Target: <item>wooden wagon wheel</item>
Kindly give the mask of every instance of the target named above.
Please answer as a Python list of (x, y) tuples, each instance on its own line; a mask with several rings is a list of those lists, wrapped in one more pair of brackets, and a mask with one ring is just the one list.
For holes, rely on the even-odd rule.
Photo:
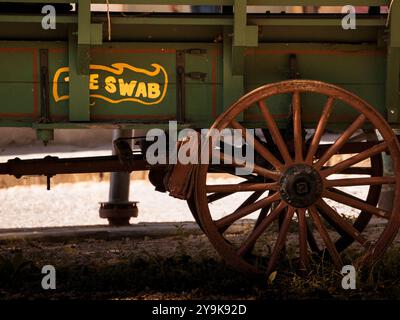
[[(348, 176), (353, 175), (357, 176), (361, 174), (373, 177), (378, 177), (383, 175), (383, 167), (382, 156), (379, 154), (371, 157), (369, 167), (356, 167), (344, 172)], [(365, 200), (366, 204), (375, 207), (378, 205), (380, 198), (382, 187), (382, 185), (369, 185), (366, 193)], [(353, 226), (357, 231), (362, 232), (368, 225), (373, 215), (367, 211), (360, 210), (360, 212), (353, 221)], [(340, 237), (334, 242), (336, 248), (339, 253), (346, 249), (348, 247), (354, 242), (354, 238), (345, 233), (341, 233)], [(196, 195), (193, 193), (187, 201), (188, 206), (196, 222), (203, 231), (204, 231), (199, 215), (198, 209), (196, 205)], [(230, 202), (230, 196), (234, 195), (235, 192), (215, 192), (208, 196), (208, 200), (209, 204), (219, 201), (225, 201)], [(255, 192), (238, 204), (237, 209), (242, 208), (258, 200), (265, 192), (259, 191), (260, 192)], [(312, 234), (308, 234), (308, 241), (312, 251), (320, 256), (324, 256), (325, 254), (324, 250), (319, 247)], [(211, 173), (227, 173), (223, 170), (212, 170)], [(263, 210), (263, 216), (268, 212), (269, 207), (265, 207)], [(333, 220), (328, 223), (334, 224)], [(260, 221), (260, 216), (257, 221)]]
[[(383, 167), (382, 158), (380, 154), (370, 157), (370, 167), (354, 168), (354, 170), (348, 170), (346, 175), (358, 175), (362, 173), (372, 177), (378, 177), (383, 175)], [(370, 185), (364, 201), (369, 205), (376, 207), (378, 205), (382, 189), (382, 185)], [(353, 226), (357, 231), (362, 232), (367, 226), (374, 215), (362, 209), (353, 222)], [(345, 233), (341, 233), (340, 237), (334, 243), (337, 250), (340, 253), (348, 247), (354, 242), (354, 238)], [(196, 197), (194, 193), (187, 201), (190, 210), (195, 220), (202, 230), (204, 231), (196, 205)], [(221, 192), (216, 192), (208, 196), (209, 204), (218, 201), (230, 201), (230, 196), (234, 194), (234, 192), (227, 193)], [(241, 201), (237, 208), (242, 208), (258, 200), (264, 192), (255, 192), (248, 197)], [(308, 241), (312, 251), (320, 256), (325, 256), (325, 251), (318, 246), (313, 235), (310, 233), (308, 236)], [(263, 216), (268, 212), (268, 206), (263, 209)], [(334, 221), (328, 221), (333, 225)], [(262, 216), (262, 214), (258, 219), (259, 222)], [(216, 172), (224, 173), (224, 171), (218, 171)]]
[[(369, 166), (359, 167), (353, 167), (343, 171), (347, 175), (354, 175), (356, 176), (362, 174), (373, 177), (378, 177), (383, 175), (383, 163), (381, 154), (373, 155), (369, 160)], [(365, 197), (365, 202), (370, 205), (375, 207), (378, 205), (382, 189), (382, 185), (368, 185), (368, 191)], [(361, 233), (367, 226), (373, 216), (371, 213), (361, 210), (352, 225)], [(335, 245), (338, 252), (342, 252), (344, 250), (354, 242), (354, 238), (351, 237), (344, 233), (335, 241)], [(187, 201), (188, 206), (195, 220), (202, 230), (203, 229), (196, 204), (196, 197), (193, 193)], [(229, 201), (234, 192), (216, 192), (208, 196), (208, 204), (218, 201)], [(241, 208), (249, 204), (254, 202), (260, 198), (264, 192), (256, 192), (239, 203), (238, 208)], [(312, 251), (322, 256), (324, 253), (309, 234), (309, 239)], [(217, 166), (213, 168), (208, 167), (208, 173), (218, 173), (223, 174), (227, 173), (226, 169), (222, 169)], [(235, 176), (234, 170), (231, 169), (229, 173), (231, 176)], [(263, 208), (264, 215), (267, 213), (267, 208)], [(314, 158), (318, 158), (318, 154), (316, 154)], [(255, 176), (252, 182), (256, 182)], [(250, 179), (245, 179), (247, 183)], [(258, 182), (263, 182), (260, 178)], [(349, 153), (341, 153), (345, 155)], [(331, 220), (330, 223), (334, 223)]]
[[(208, 165), (200, 165), (196, 179), (196, 189), (194, 194), (198, 215), (203, 229), (218, 252), (228, 263), (239, 270), (253, 274), (268, 274), (275, 269), (293, 223), (297, 223), (296, 238), (299, 244), (297, 253), (300, 267), (305, 269), (309, 264), (309, 249), (319, 251), (318, 246), (323, 246), (334, 264), (338, 267), (344, 263), (340, 251), (354, 241), (359, 248), (359, 255), (354, 263), (361, 265), (368, 264), (380, 258), (392, 241), (400, 225), (399, 203), (394, 202), (391, 212), (380, 209), (355, 195), (351, 195), (338, 189), (339, 187), (356, 186), (381, 186), (387, 184), (394, 184), (396, 199), (399, 194), (400, 176), (383, 176), (373, 172), (370, 177), (334, 179), (334, 175), (350, 169), (355, 165), (367, 159), (376, 159), (386, 151), (392, 159), (395, 173), (399, 172), (400, 151), (397, 139), (390, 127), (384, 119), (376, 110), (354, 94), (335, 86), (321, 82), (304, 80), (292, 80), (264, 86), (244, 96), (216, 120), (212, 128), (220, 130), (227, 128), (245, 129), (236, 119), (242, 113), (249, 108), (258, 108), (263, 119), (280, 152), (280, 157), (276, 156), (255, 140), (253, 147), (272, 165), (274, 169), (268, 169), (255, 165), (253, 171), (257, 177), (264, 177), (268, 182), (211, 185), (207, 185)], [(292, 94), (294, 155), (290, 153), (288, 146), (291, 142), (284, 140), (270, 111), (267, 99), (279, 94)], [(304, 142), (302, 129), (301, 95), (305, 93), (318, 94), (327, 97), (310, 144), (306, 147)], [(338, 101), (353, 109), (358, 115), (333, 143), (324, 148), (321, 141)], [(378, 132), (382, 139), (373, 144), (366, 142), (356, 154), (328, 168), (325, 164), (344, 147), (358, 129), (368, 127)], [(253, 192), (252, 197), (238, 209), (223, 216), (216, 216), (209, 204), (209, 198), (217, 192), (236, 193), (245, 191)], [(260, 209), (259, 218), (243, 240), (235, 241), (223, 233), (237, 221)], [(362, 232), (371, 216), (381, 219), (385, 225), (380, 234), (373, 239), (369, 239), (370, 235)], [(343, 204), (348, 208), (361, 210), (362, 219), (352, 224), (337, 212), (334, 205)], [(279, 227), (270, 253), (266, 253), (266, 243), (261, 240), (278, 220), (282, 222)], [(319, 239), (314, 237), (310, 225), (318, 232)], [(326, 224), (330, 224), (334, 231), (328, 231)], [(339, 238), (335, 245), (334, 237)]]

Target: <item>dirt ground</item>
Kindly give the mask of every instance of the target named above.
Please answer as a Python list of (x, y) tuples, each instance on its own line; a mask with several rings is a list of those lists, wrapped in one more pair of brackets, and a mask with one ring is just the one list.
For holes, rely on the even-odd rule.
[[(343, 290), (341, 286), (342, 276), (326, 261), (315, 259), (308, 274), (299, 274), (293, 261), (285, 258), (277, 268), (276, 278), (253, 279), (226, 266), (213, 248), (205, 235), (188, 235), (180, 232), (178, 227), (176, 236), (158, 239), (146, 237), (139, 239), (103, 240), (87, 239), (79, 241), (48, 242), (40, 241), (1, 241), (0, 246), (0, 299), (126, 299), (130, 300), (187, 299), (307, 299), (312, 298), (335, 299), (400, 299), (400, 237), (398, 237), (381, 262), (372, 269), (359, 272), (357, 290)], [(41, 268), (45, 265), (53, 265), (57, 271), (56, 290), (43, 290), (41, 286), (42, 277)], [(231, 235), (231, 241), (240, 240), (245, 234), (240, 233)], [(296, 241), (289, 239), (287, 251), (296, 246)], [(378, 233), (382, 227), (376, 224), (370, 231)]]

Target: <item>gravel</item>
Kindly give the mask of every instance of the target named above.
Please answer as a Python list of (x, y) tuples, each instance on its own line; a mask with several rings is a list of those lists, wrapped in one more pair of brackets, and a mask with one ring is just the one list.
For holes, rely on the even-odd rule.
[[(5, 189), (0, 189), (0, 229), (7, 228), (22, 228), (90, 225), (98, 225), (107, 224), (107, 220), (99, 218), (99, 202), (108, 200), (109, 182), (89, 182), (67, 183), (55, 185), (50, 192), (45, 187), (36, 185), (13, 187)], [(166, 194), (154, 191), (154, 187), (147, 180), (138, 180), (131, 183), (130, 201), (139, 201), (139, 216), (130, 222), (171, 222), (194, 221), (185, 201), (172, 198)], [(249, 193), (240, 193), (230, 197), (228, 201), (219, 201), (212, 205), (212, 212), (218, 213), (213, 217), (218, 218), (233, 211), (248, 197)], [(356, 214), (355, 210), (351, 210), (334, 202), (334, 207), (341, 213)], [(351, 188), (350, 193), (360, 196), (365, 194), (366, 187)], [(236, 179), (215, 179), (208, 182), (212, 184), (225, 183), (235, 183)], [(247, 218), (256, 218), (258, 212), (246, 217)]]
[[(99, 202), (108, 200), (109, 182), (80, 182), (72, 184), (60, 184), (53, 187), (51, 191), (47, 191), (44, 186), (14, 187), (0, 190), (0, 200), (2, 204), (0, 210), (0, 228), (11, 228), (55, 226), (94, 225), (107, 224), (107, 220), (99, 218)], [(135, 181), (131, 186), (131, 200), (139, 200), (139, 217), (133, 221), (138, 222), (193, 221), (192, 217), (185, 202), (172, 198), (167, 195), (154, 191), (154, 187), (148, 181)]]

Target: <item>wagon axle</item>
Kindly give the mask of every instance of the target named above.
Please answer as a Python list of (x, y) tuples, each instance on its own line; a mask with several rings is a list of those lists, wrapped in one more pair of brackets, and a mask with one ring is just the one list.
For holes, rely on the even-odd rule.
[(19, 158), (12, 159), (5, 163), (0, 163), (0, 174), (8, 174), (16, 177), (41, 175), (46, 176), (53, 176), (57, 174), (70, 174), (89, 173), (112, 172), (127, 172), (147, 170), (151, 167), (144, 159), (142, 155), (132, 155), (130, 162), (122, 162), (118, 156), (104, 156), (94, 157), (72, 158), (61, 158), (50, 156), (48, 156), (42, 159), (36, 159), (22, 160)]

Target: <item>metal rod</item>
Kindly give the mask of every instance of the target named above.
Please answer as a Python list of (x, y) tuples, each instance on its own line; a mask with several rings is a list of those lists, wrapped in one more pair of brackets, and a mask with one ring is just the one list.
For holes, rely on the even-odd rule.
[(13, 175), (17, 177), (32, 175), (50, 175), (63, 174), (109, 172), (128, 172), (144, 170), (149, 170), (150, 166), (143, 158), (141, 154), (139, 155), (133, 155), (131, 163), (121, 163), (117, 156), (105, 156), (76, 158), (67, 158), (61, 159), (57, 157), (48, 156), (42, 159), (36, 159), (22, 160), (18, 158), (12, 159), (5, 163), (0, 163), (0, 174), (6, 174)]

